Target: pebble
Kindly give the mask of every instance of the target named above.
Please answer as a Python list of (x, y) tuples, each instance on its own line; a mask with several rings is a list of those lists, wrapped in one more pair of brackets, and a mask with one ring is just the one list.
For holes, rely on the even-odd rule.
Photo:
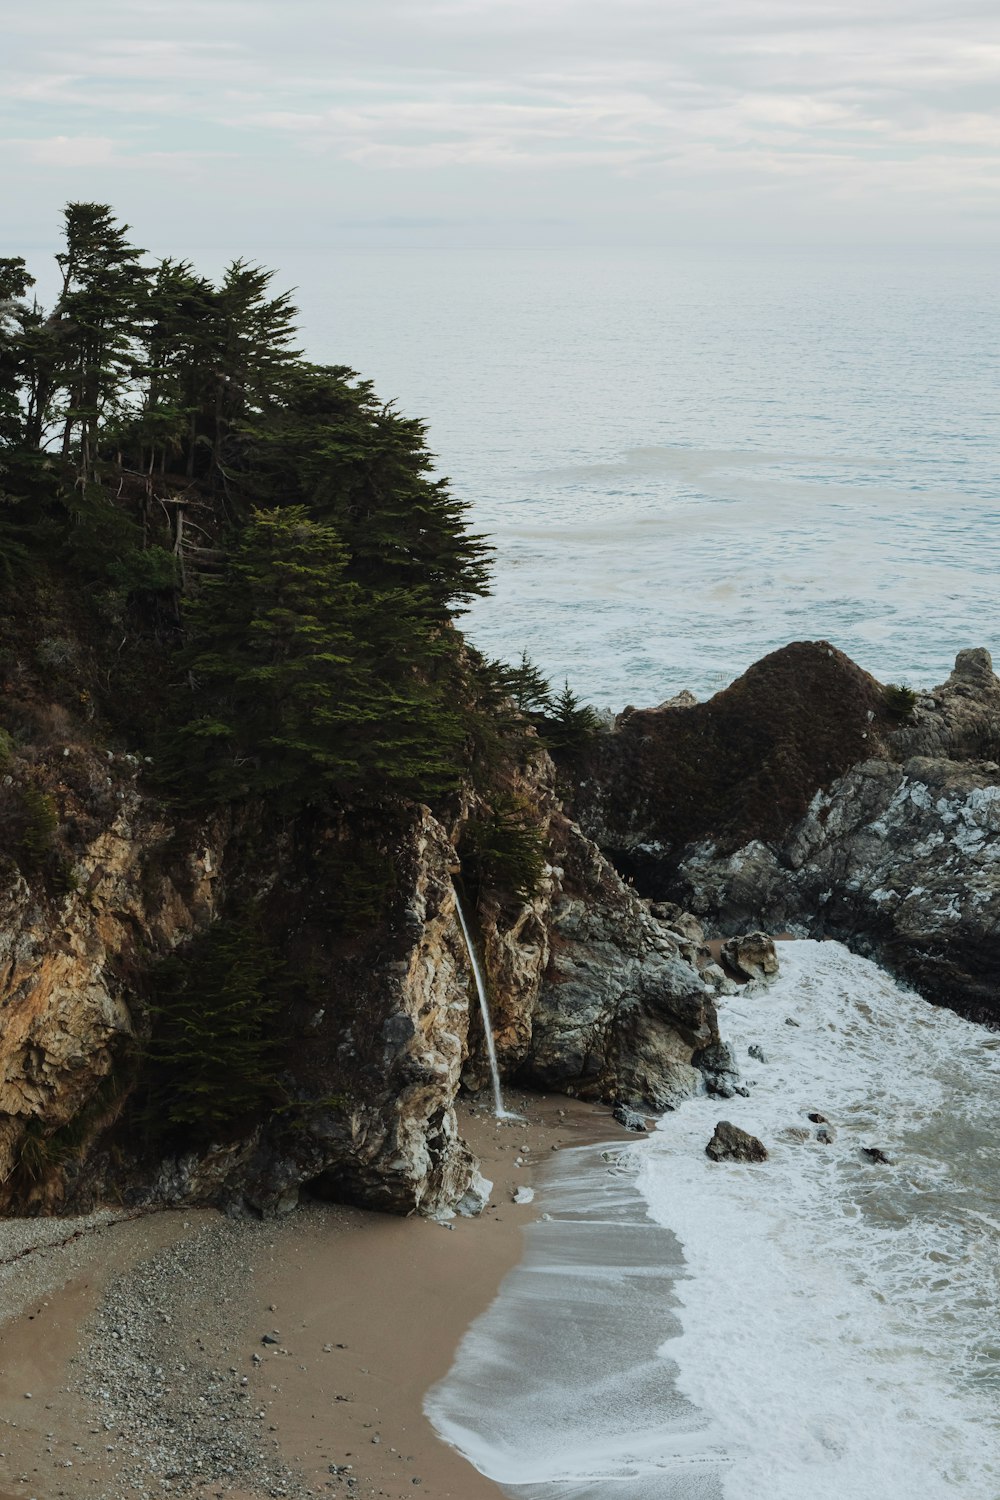
[[(107, 1436), (117, 1487), (102, 1493), (102, 1500), (135, 1500), (167, 1488), (172, 1494), (190, 1494), (208, 1479), (277, 1500), (310, 1500), (315, 1493), (276, 1453), (262, 1451), (264, 1408), (252, 1399), (245, 1369), (248, 1355), (228, 1346), (230, 1334), (225, 1308), (227, 1289), (248, 1282), (257, 1255), (269, 1246), (272, 1226), (225, 1220), (207, 1225), (197, 1235), (145, 1259), (112, 1283), (92, 1323), (92, 1336), (77, 1386), (95, 1404)], [(230, 1354), (216, 1369), (207, 1357), (212, 1349)], [(248, 1356), (255, 1370), (261, 1367), (262, 1356), (256, 1350)], [(277, 1332), (263, 1335), (262, 1343), (277, 1345)]]

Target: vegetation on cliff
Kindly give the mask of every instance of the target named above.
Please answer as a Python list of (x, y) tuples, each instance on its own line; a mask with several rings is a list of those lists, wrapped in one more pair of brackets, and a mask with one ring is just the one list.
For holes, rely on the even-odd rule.
[[(527, 659), (513, 666), (485, 659), (463, 640), (455, 619), (488, 585), (489, 546), (468, 528), (467, 507), (434, 472), (423, 423), (401, 415), (348, 367), (310, 363), (295, 347), (296, 310), (267, 270), (236, 260), (214, 284), (185, 261), (152, 262), (106, 205), (75, 202), (65, 210), (57, 296), (49, 309), (32, 298), (33, 277), (23, 258), (0, 259), (0, 763), (0, 859), (10, 890), (20, 880), (53, 908), (75, 890), (80, 854), (121, 811), (118, 762), (132, 768), (167, 833), (149, 858), (152, 883), (182, 851), (224, 825), (233, 853), (213, 904), (214, 934), (190, 942), (162, 967), (155, 952), (136, 952), (120, 973), (140, 1048), (120, 1063), (147, 1127), (176, 1139), (201, 1130), (239, 1132), (248, 1119), (292, 1097), (282, 1078), (305, 1075), (288, 1042), (331, 1003), (357, 1039), (366, 1024), (359, 1001), (331, 986), (332, 972), (370, 968), (367, 950), (397, 922), (395, 857), (425, 802), (456, 824), (470, 800), (476, 811), (460, 850), (474, 888), (523, 900), (544, 872), (544, 814), (520, 789), (520, 775), (546, 742), (572, 756), (597, 726), (569, 689), (557, 696)], [(312, 1092), (360, 1084), (332, 1045)]]

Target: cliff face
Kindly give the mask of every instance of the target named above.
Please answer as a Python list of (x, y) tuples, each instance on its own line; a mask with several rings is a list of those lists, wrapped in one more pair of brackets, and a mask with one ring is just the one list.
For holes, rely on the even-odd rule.
[[(775, 699), (755, 702), (736, 684), (718, 697), (746, 704), (746, 715), (726, 714), (732, 755), (737, 765), (721, 794), (735, 814), (718, 826), (704, 810), (698, 820), (688, 803), (674, 808), (670, 767), (680, 744), (692, 752), (691, 718), (710, 720), (717, 701), (687, 709), (665, 708), (646, 716), (641, 745), (630, 744), (638, 714), (625, 720), (618, 735), (612, 735), (580, 806), (584, 825), (632, 871), (645, 894), (678, 900), (726, 935), (755, 926), (837, 938), (880, 960), (930, 998), (981, 1021), (1000, 1022), (1000, 958), (995, 937), (1000, 920), (1000, 689), (986, 650), (962, 651), (947, 682), (918, 697), (909, 721), (898, 727), (886, 718), (883, 692), (873, 707), (870, 678), (817, 646), (807, 651), (795, 646), (775, 655), (811, 679), (790, 698), (782, 696), (785, 675), (770, 657), (752, 669), (758, 691), (769, 682)], [(655, 788), (642, 813), (619, 816), (636, 759)], [(776, 764), (789, 766), (795, 790), (779, 801), (765, 792)], [(819, 688), (830, 696), (811, 752), (811, 705)], [(844, 725), (839, 741), (848, 760), (830, 753), (832, 724), (839, 713)], [(701, 769), (718, 797), (718, 764)]]
[[(462, 1078), (473, 1087), (485, 1082), (481, 1025), (455, 902), (456, 847), (470, 809), (464, 805), (445, 823), (424, 807), (380, 834), (392, 893), (379, 920), (346, 934), (330, 931), (330, 911), (339, 904), (329, 856), (344, 829), (280, 827), (252, 808), (237, 819), (173, 823), (143, 789), (138, 758), (55, 744), (30, 770), (57, 811), (60, 881), (11, 867), (0, 904), (0, 1171), (4, 1207), (35, 1211), (115, 1197), (131, 1203), (215, 1203), (234, 1210), (281, 1211), (293, 1206), (301, 1187), (394, 1212), (476, 1211), (486, 1193), (475, 1160), (459, 1136), (454, 1104)], [(521, 1080), (588, 1097), (660, 1105), (702, 1085), (691, 1053), (718, 1038), (713, 993), (722, 976), (699, 972), (696, 945), (663, 925), (558, 809), (552, 764), (542, 754), (518, 791), (536, 809), (549, 858), (538, 890), (530, 900), (484, 894), (470, 916), (488, 974), (502, 1071)], [(198, 1145), (153, 1153), (130, 1115), (132, 1092), (150, 1019), (143, 978), (154, 961), (202, 932), (248, 887), (295, 975), (308, 974), (282, 1016), (281, 1104)], [(19, 795), (17, 766), (7, 792)]]

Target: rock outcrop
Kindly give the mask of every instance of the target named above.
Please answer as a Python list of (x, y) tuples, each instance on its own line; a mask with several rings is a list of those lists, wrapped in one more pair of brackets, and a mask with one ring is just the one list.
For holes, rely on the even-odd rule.
[[(795, 690), (796, 719), (785, 701), (763, 702), (737, 684), (728, 690), (727, 723), (744, 768), (729, 786), (712, 768), (708, 782), (732, 815), (715, 827), (707, 810), (698, 822), (686, 800), (673, 805), (669, 782), (645, 797), (646, 816), (609, 824), (608, 810), (624, 805), (624, 787), (586, 788), (581, 813), (587, 830), (602, 839), (648, 897), (674, 899), (724, 935), (757, 927), (837, 938), (881, 962), (926, 996), (981, 1022), (1000, 1022), (1000, 706), (1000, 685), (986, 650), (962, 651), (948, 682), (918, 697), (907, 721), (895, 724), (885, 710), (887, 695), (874, 681), (820, 644), (815, 649), (787, 648), (781, 671), (770, 657), (746, 674), (759, 687), (766, 668), (775, 693), (781, 693), (789, 665), (813, 679)], [(660, 747), (671, 739), (673, 723), (688, 754), (697, 737), (683, 724), (697, 709), (666, 709), (638, 748), (603, 748), (601, 764), (614, 778), (638, 757), (653, 778)], [(790, 766), (795, 792), (754, 807), (782, 763)], [(819, 690), (835, 693), (820, 723), (811, 762), (804, 754)], [(746, 703), (747, 720), (731, 716), (732, 700)], [(840, 710), (846, 727), (838, 740), (830, 724)], [(626, 720), (619, 733), (631, 737), (636, 715)], [(775, 723), (784, 725), (782, 745), (776, 743)]]
[(667, 1108), (700, 1088), (701, 1079), (692, 1054), (719, 1037), (713, 992), (674, 936), (622, 880), (590, 841), (561, 819), (554, 833), (559, 858), (547, 921), (549, 956), (531, 1012), (531, 1044), (517, 1075), (529, 1085), (569, 1092), (581, 1097)]
[[(140, 760), (76, 745), (51, 745), (23, 784), (44, 788), (59, 825), (46, 874), (30, 874), (10, 860), (0, 911), (0, 1205), (29, 1211), (87, 1206), (109, 1193), (132, 1204), (213, 1203), (232, 1211), (280, 1212), (294, 1206), (301, 1188), (395, 1212), (476, 1211), (489, 1190), (459, 1132), (454, 1105), (463, 1076), (472, 1087), (484, 1081), (482, 1029), (456, 906), (457, 845), (470, 809), (463, 804), (447, 823), (423, 807), (393, 831), (363, 829), (363, 841), (392, 873), (382, 915), (346, 932), (331, 929), (331, 911), (343, 905), (344, 860), (336, 852), (353, 835), (348, 827), (283, 827), (258, 807), (212, 822), (172, 821), (143, 784)], [(549, 860), (531, 900), (483, 891), (470, 919), (488, 977), (501, 1068), (524, 1083), (614, 1102), (661, 1108), (703, 1085), (691, 1055), (719, 1039), (713, 998), (722, 976), (697, 969), (697, 923), (670, 912), (683, 934), (664, 924), (559, 809), (552, 764), (540, 753), (519, 792), (534, 808)], [(293, 979), (283, 1023), (279, 1107), (164, 1155), (137, 1141), (127, 1113), (150, 1020), (145, 977), (157, 959), (184, 947), (249, 895)], [(13, 806), (24, 793), (16, 763), (7, 779)]]

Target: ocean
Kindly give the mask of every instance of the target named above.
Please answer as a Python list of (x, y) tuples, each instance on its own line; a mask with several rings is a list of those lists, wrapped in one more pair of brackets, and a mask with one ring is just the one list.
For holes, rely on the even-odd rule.
[[(749, 986), (721, 1003), (720, 1027), (738, 1055), (749, 1098), (686, 1100), (639, 1146), (564, 1153), (539, 1197), (550, 1217), (531, 1226), (525, 1258), (465, 1338), (449, 1375), (428, 1397), (427, 1411), (440, 1433), (516, 1500), (960, 1500), (995, 1500), (1000, 1491), (1000, 1178), (995, 1165), (1000, 1112), (1000, 1036), (926, 1003), (838, 943), (782, 943), (780, 977), (768, 987)], [(704, 1149), (721, 1117), (759, 1135), (771, 1155), (761, 1165), (713, 1164)], [(834, 1139), (822, 1143), (812, 1113), (824, 1114)], [(865, 1146), (883, 1149), (888, 1166), (865, 1159)]]
[(828, 638), (882, 680), (929, 686), (945, 678), (959, 648), (1000, 645), (996, 587), (1000, 551), (1000, 271), (994, 257), (927, 252), (773, 252), (731, 249), (715, 252), (352, 250), (316, 257), (275, 254), (279, 285), (297, 284), (309, 357), (354, 366), (406, 414), (424, 418), (437, 465), (497, 548), (494, 593), (471, 608), (463, 627), (485, 653), (511, 660), (526, 650), (548, 675), (604, 709), (656, 703), (684, 688), (708, 696), (768, 651), (797, 638)]
[[(277, 258), (280, 285), (296, 281), (312, 358), (353, 365), (405, 413), (424, 418), (437, 464), (497, 549), (494, 594), (468, 611), (463, 628), (485, 653), (514, 661), (525, 649), (551, 678), (604, 709), (656, 703), (684, 688), (709, 696), (765, 653), (793, 639), (827, 638), (882, 680), (927, 687), (943, 679), (964, 646), (1000, 647), (997, 583), (1000, 560), (1000, 269), (974, 254), (741, 251), (707, 253), (379, 251)], [(520, 1500), (996, 1500), (1000, 1493), (1000, 1182), (994, 1149), (1000, 1122), (1000, 1037), (928, 1005), (837, 944), (785, 944), (779, 981), (726, 1000), (720, 1020), (752, 1086), (747, 1100), (691, 1099), (621, 1162), (570, 1153), (545, 1189), (551, 1217), (532, 1226), (525, 1259), (469, 1334), (427, 1408), (439, 1431)], [(727, 1117), (764, 1138), (772, 1158), (762, 1166), (714, 1166), (703, 1154), (716, 1120)], [(830, 1145), (817, 1141), (808, 1113), (824, 1113), (837, 1133)], [(882, 1146), (892, 1165), (868, 1163), (862, 1146)]]

